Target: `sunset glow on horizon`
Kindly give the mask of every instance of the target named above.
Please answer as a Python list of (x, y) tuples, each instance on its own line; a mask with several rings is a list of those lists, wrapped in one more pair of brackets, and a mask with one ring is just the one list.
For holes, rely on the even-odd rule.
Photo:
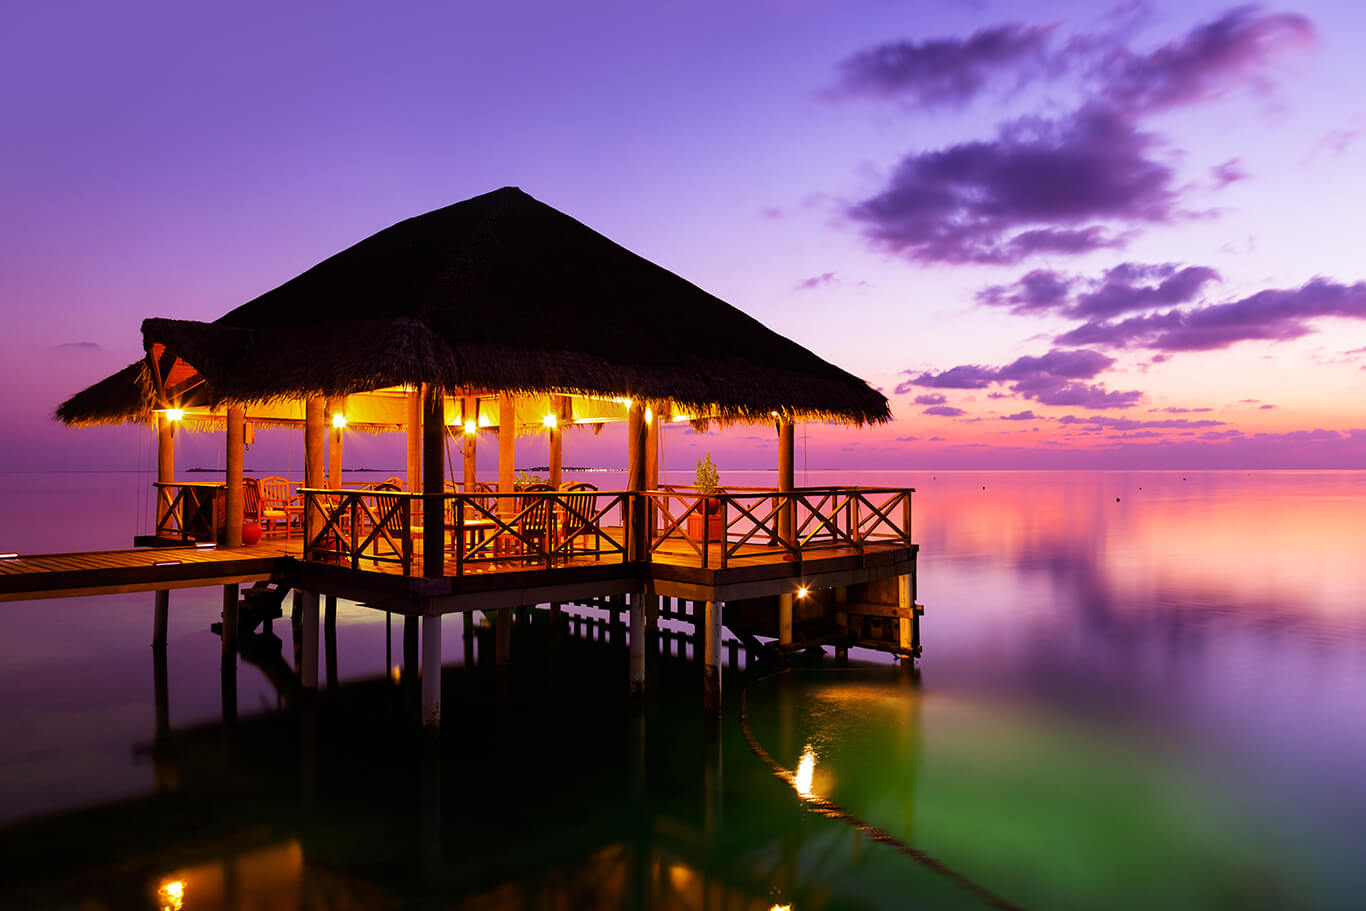
[[(356, 2), (287, 9), (252, 1), (215, 13), (170, 5), (13, 5), (0, 15), (0, 72), (19, 92), (5, 119), (3, 224), (7, 441), (0, 469), (133, 468), (148, 458), (149, 431), (124, 426), (67, 430), (50, 417), (59, 402), (139, 358), (144, 317), (212, 320), (394, 222), (511, 184), (712, 293), (882, 390), (892, 400), (893, 423), (859, 430), (809, 423), (798, 429), (799, 456), (813, 468), (1355, 468), (1366, 465), (1366, 266), (1359, 251), (1366, 232), (1366, 110), (1357, 99), (1366, 9), (1330, 0), (1258, 8), (1216, 2), (908, 4), (757, 0), (649, 10), (623, 3), (455, 8), (389, 16)], [(775, 463), (775, 434), (762, 424), (699, 435), (683, 425), (666, 432), (666, 464), (679, 469), (711, 450), (724, 470)], [(622, 464), (624, 429), (587, 433), (566, 427), (565, 464)], [(348, 436), (347, 464), (402, 464), (402, 441)], [(283, 430), (262, 431), (256, 459), (297, 462), (302, 445)], [(184, 427), (179, 465), (213, 464), (214, 435)]]

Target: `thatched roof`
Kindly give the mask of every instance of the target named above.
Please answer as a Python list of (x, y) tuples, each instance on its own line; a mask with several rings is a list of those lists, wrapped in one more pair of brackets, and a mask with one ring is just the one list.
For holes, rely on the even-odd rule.
[[(887, 399), (858, 379), (715, 297), (515, 188), (504, 188), (392, 225), (210, 323), (151, 318), (142, 323), (146, 346), (164, 345), (205, 377), (212, 404), (257, 402), (314, 395), (345, 395), (401, 384), (432, 383), (454, 394), (473, 390), (536, 394), (588, 394), (674, 401), (679, 407), (728, 419), (769, 419), (770, 412), (864, 423), (888, 420)], [(56, 415), (68, 424), (127, 419), (147, 413), (147, 379), (132, 366), (63, 403)]]

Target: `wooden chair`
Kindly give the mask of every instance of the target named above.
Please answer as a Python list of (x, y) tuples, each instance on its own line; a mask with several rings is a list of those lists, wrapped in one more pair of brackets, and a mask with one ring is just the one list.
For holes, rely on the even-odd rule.
[[(402, 558), (403, 554), (397, 545), (410, 532), (405, 524), (402, 509), (395, 509), (395, 498), (382, 496), (375, 498), (375, 511), (382, 520), (381, 525), (388, 538), (383, 534), (377, 534), (372, 542), (377, 552), (381, 545), (388, 544), (391, 538), (395, 543), (392, 547), (395, 556)], [(365, 489), (379, 493), (402, 493), (402, 486), (391, 481), (380, 482), (370, 485)], [(363, 534), (369, 536), (369, 528)], [(379, 564), (375, 559), (374, 564)]]
[(260, 522), (263, 534), (279, 533), (281, 529), (288, 538), (293, 522), (293, 516), (301, 515), (300, 511), (289, 509), (298, 505), (298, 498), (291, 493), (292, 483), (285, 478), (276, 475), (260, 479), (257, 483), (260, 500)]
[(565, 507), (559, 530), (561, 540), (565, 541), (568, 553), (573, 554), (576, 542), (581, 543), (583, 550), (588, 551), (587, 540), (590, 534), (595, 538), (592, 550), (598, 560), (601, 560), (601, 543), (596, 521), (594, 521), (598, 488), (591, 483), (581, 482), (567, 486), (564, 501)]
[(554, 494), (556, 489), (547, 484), (532, 484), (520, 491), (524, 495), (516, 499), (517, 530), (520, 540), (512, 539), (507, 542), (525, 553), (525, 547), (537, 542), (544, 552), (553, 549), (556, 538), (556, 530), (553, 512), (554, 499), (546, 494)]

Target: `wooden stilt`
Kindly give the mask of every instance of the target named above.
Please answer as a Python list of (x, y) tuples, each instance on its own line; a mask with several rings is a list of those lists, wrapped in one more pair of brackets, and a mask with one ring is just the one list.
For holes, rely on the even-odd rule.
[(500, 666), (509, 665), (513, 614), (511, 609), (504, 608), (496, 611), (495, 628), (495, 636), (496, 640), (495, 649), (495, 665)]
[(223, 585), (223, 596), (221, 632), (221, 652), (224, 657), (232, 657), (237, 654), (238, 642), (238, 617), (239, 587), (237, 583)]
[(155, 647), (164, 648), (167, 642), (168, 616), (170, 590), (159, 590), (154, 593), (154, 624), (152, 645)]
[(403, 662), (402, 673), (404, 679), (415, 680), (418, 675), (420, 618), (414, 615), (406, 615), (404, 619), (403, 642)]
[(301, 686), (306, 690), (317, 690), (318, 684), (319, 595), (315, 592), (301, 591), (302, 608), (300, 622), (302, 637), (301, 660), (299, 672)]
[[(904, 655), (912, 655), (912, 619), (909, 615), (898, 618), (898, 647)], [(913, 611), (914, 607), (911, 590), (911, 578), (909, 574), (898, 576), (898, 605), (902, 610)]]
[(628, 405), (627, 437), (628, 451), (627, 455), (628, 477), (627, 490), (632, 492), (630, 508), (627, 512), (628, 522), (627, 547), (629, 561), (639, 561), (645, 559), (647, 514), (646, 498), (637, 493), (645, 489), (646, 424), (644, 419), (645, 407), (644, 401), (635, 400)]
[(793, 639), (793, 633), (792, 624), (794, 596), (790, 591), (779, 595), (778, 636), (779, 646), (791, 646)]
[(437, 614), (422, 616), (422, 695), (421, 718), (424, 726), (435, 726), (440, 724), (441, 682), (441, 668), (442, 646), (441, 637), (442, 616)]
[(645, 660), (645, 608), (644, 601), (647, 596), (636, 593), (630, 595), (629, 666), (629, 691), (631, 696), (640, 696), (644, 694), (646, 665)]
[[(157, 481), (164, 484), (174, 484), (174, 434), (175, 422), (170, 421), (162, 411), (156, 414), (158, 443), (158, 458)], [(155, 521), (155, 529), (159, 530), (163, 524), (163, 519), (173, 499), (174, 492), (167, 488), (158, 488)]]
[(703, 613), (703, 670), (704, 688), (703, 701), (705, 714), (710, 717), (719, 717), (721, 710), (721, 649), (722, 627), (722, 606), (721, 602), (705, 601)]
[(336, 626), (337, 601), (336, 596), (329, 595), (325, 597), (323, 616), (323, 647), (325, 664), (326, 684), (328, 691), (334, 690), (338, 684)]

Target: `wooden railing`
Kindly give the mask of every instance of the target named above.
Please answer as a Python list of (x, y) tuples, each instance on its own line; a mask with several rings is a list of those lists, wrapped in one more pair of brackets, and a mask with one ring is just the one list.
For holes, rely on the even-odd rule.
[(799, 562), (809, 552), (835, 548), (851, 548), (862, 555), (868, 543), (912, 543), (912, 488), (821, 487), (779, 491), (744, 492), (732, 488), (708, 497), (693, 489), (674, 488), (646, 493), (659, 519), (649, 550), (653, 554), (672, 543), (683, 542), (705, 569), (714, 565), (724, 569), (735, 556), (755, 557), (780, 556)]
[(221, 522), (223, 506), (221, 494), (227, 487), (219, 482), (152, 482), (156, 493), (156, 518), (155, 535), (160, 538), (177, 539), (187, 543), (195, 541), (212, 541)]
[[(785, 491), (731, 488), (709, 497), (693, 489), (673, 488), (645, 492), (568, 490), (508, 493), (447, 493), (440, 496), (444, 515), (436, 540), (423, 540), (421, 549), (440, 547), (443, 572), (458, 576), (491, 568), (489, 564), (549, 569), (583, 556), (620, 562), (649, 561), (666, 549), (676, 558), (680, 542), (704, 568), (726, 568), (735, 557), (780, 557), (797, 562), (816, 552), (844, 547), (861, 555), (869, 544), (911, 544), (912, 488), (816, 487)], [(305, 544), (305, 558), (361, 568), (365, 563), (399, 563), (405, 575), (413, 573), (415, 535), (423, 535), (422, 494), (393, 491), (310, 489), (301, 489), (310, 537)], [(631, 528), (639, 528), (643, 546), (630, 544)]]
[(605, 557), (627, 561), (626, 537), (631, 493), (623, 491), (555, 491), (526, 493), (449, 494), (444, 497), (446, 522), (450, 535), (446, 555), (454, 559), (456, 575), (463, 575), (468, 566), (486, 563), (513, 562), (549, 568), (574, 556), (593, 556), (597, 561)]
[(305, 543), (304, 556), (307, 560), (343, 564), (357, 570), (364, 562), (400, 564), (405, 575), (411, 574), (414, 554), (412, 528), (413, 500), (421, 495), (399, 491), (301, 488), (304, 503), (304, 527), (311, 530), (311, 536)]

